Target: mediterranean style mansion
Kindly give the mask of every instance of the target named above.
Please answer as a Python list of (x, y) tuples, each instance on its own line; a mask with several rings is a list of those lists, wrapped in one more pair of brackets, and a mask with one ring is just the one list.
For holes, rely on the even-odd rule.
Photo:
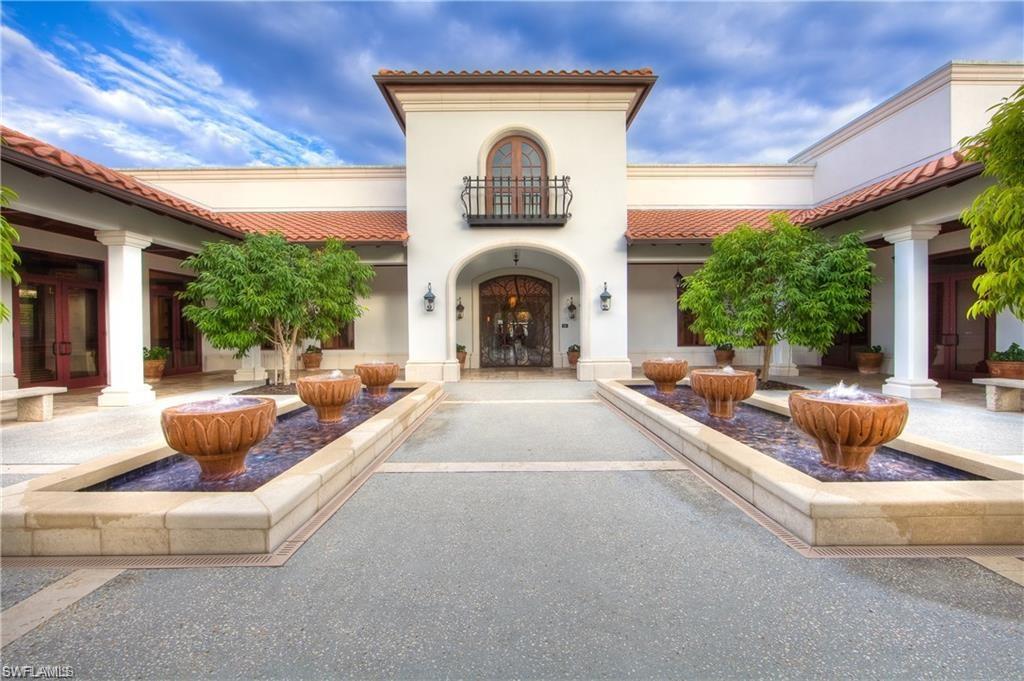
[[(1005, 312), (994, 319), (966, 319), (976, 270), (961, 213), (990, 181), (956, 153), (958, 141), (986, 126), (991, 109), (1024, 82), (1024, 63), (955, 62), (945, 65), (799, 153), (788, 164), (627, 164), (627, 131), (657, 81), (652, 70), (431, 72), (381, 70), (374, 78), (406, 141), (405, 166), (273, 167), (113, 170), (4, 126), (1, 181), (19, 195), (5, 214), (20, 232), (21, 284), (3, 281), (2, 299), (14, 312), (0, 331), (2, 387), (103, 386), (100, 405), (133, 405), (155, 399), (143, 376), (143, 346), (170, 348), (169, 374), (234, 369), (237, 380), (262, 380), (278, 361), (276, 353), (252, 347), (243, 359), (211, 347), (185, 318), (176, 295), (190, 278), (180, 262), (208, 241), (241, 239), (246, 233), (278, 231), (293, 241), (314, 245), (335, 236), (356, 249), (377, 271), (365, 315), (324, 343), (324, 368), (347, 368), (362, 360), (391, 360), (403, 364), (407, 380), (460, 380), (457, 344), (469, 354), (465, 367), (569, 367), (567, 348), (579, 344), (578, 379), (627, 377), (643, 359), (672, 355), (702, 366), (713, 364), (713, 354), (675, 306), (681, 280), (709, 256), (711, 239), (743, 222), (766, 226), (769, 214), (784, 210), (796, 224), (832, 235), (857, 230), (872, 249), (878, 277), (863, 332), (841, 337), (826, 356), (781, 344), (773, 355), (772, 374), (796, 375), (798, 365), (851, 366), (854, 349), (879, 344), (885, 353), (886, 393), (913, 398), (939, 397), (936, 379), (965, 380), (984, 374), (987, 353), (1024, 338), (1024, 323)], [(758, 364), (759, 349), (738, 349), (737, 364)]]

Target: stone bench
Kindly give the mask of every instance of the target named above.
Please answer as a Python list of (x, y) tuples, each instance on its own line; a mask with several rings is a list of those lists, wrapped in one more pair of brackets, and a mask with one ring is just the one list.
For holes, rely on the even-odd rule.
[(1000, 378), (974, 378), (973, 383), (986, 386), (986, 409), (993, 411), (1020, 411), (1022, 406), (1021, 393), (1024, 388), (1024, 380), (1020, 379)]
[(5, 391), (0, 394), (0, 402), (17, 400), (17, 421), (46, 421), (52, 419), (53, 413), (53, 394), (68, 392), (66, 387), (31, 387)]

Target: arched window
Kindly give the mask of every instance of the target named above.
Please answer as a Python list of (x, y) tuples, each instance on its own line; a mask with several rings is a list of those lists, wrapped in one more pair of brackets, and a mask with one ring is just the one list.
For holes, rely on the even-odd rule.
[(522, 216), (537, 217), (545, 214), (547, 201), (546, 180), (547, 171), (545, 158), (539, 145), (529, 138), (519, 135), (512, 135), (499, 140), (492, 148), (487, 158), (488, 209), (493, 216)]

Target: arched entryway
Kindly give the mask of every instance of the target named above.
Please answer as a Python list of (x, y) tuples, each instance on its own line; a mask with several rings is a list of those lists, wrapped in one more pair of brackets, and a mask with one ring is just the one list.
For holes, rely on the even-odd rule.
[(491, 278), (480, 283), (478, 290), (479, 310), (480, 368), (517, 367), (551, 367), (553, 363), (553, 329), (552, 284), (538, 277), (520, 274), (508, 274)]

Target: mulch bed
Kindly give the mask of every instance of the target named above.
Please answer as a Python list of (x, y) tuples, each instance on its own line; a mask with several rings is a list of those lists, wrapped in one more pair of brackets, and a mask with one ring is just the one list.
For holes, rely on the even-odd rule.
[(758, 381), (757, 389), (762, 390), (804, 390), (807, 388), (804, 386), (771, 380), (767, 381)]
[(297, 394), (297, 390), (295, 382), (288, 384), (283, 384), (259, 386), (238, 391), (232, 394), (241, 395), (293, 395)]

